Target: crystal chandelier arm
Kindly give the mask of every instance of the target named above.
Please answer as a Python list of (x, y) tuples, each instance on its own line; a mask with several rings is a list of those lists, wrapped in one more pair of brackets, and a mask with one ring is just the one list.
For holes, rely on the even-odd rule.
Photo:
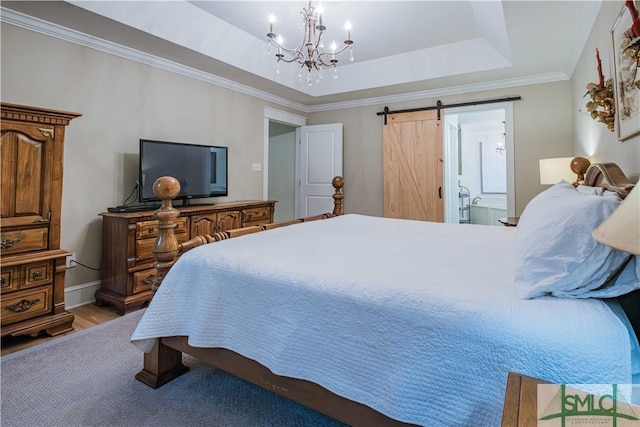
[[(281, 61), (289, 63), (297, 61), (303, 63), (304, 59), (304, 55), (300, 50), (296, 49), (289, 49), (283, 46), (276, 42), (276, 44), (279, 49), (278, 54), (277, 52), (276, 56), (280, 62)], [(282, 52), (283, 51), (287, 53), (292, 56), (288, 60)]]
[[(318, 55), (317, 58), (319, 64), (326, 66), (335, 66), (338, 61), (335, 57), (343, 52), (353, 44), (353, 42), (349, 43), (351, 44), (347, 44), (340, 49), (332, 52), (329, 52), (317, 50)], [(328, 64), (326, 60), (327, 57), (330, 58)]]
[[(304, 60), (304, 56), (302, 52), (302, 45), (300, 45), (296, 48), (292, 49), (286, 47), (277, 41), (275, 34), (271, 33), (267, 35), (270, 39), (270, 41), (274, 43), (278, 49), (278, 52), (275, 56), (279, 59), (277, 60), (289, 63), (296, 61), (300, 62)], [(292, 56), (288, 60), (283, 53), (283, 51)]]

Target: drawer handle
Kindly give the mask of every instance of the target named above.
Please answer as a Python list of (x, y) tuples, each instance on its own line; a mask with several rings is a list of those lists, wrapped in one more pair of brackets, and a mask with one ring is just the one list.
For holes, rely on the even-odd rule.
[(0, 280), (0, 286), (4, 286), (4, 285), (6, 281), (4, 277), (1, 277)]
[(32, 274), (32, 278), (35, 280), (38, 280), (42, 278), (43, 277), (43, 273), (41, 271), (37, 270)]
[(24, 299), (19, 302), (16, 304), (8, 306), (7, 309), (14, 312), (23, 312), (28, 310), (40, 301), (40, 299), (35, 298), (37, 299), (29, 300)]
[(10, 248), (18, 243), (22, 242), (21, 241), (20, 239), (10, 240), (3, 238), (0, 243), (0, 248), (2, 249), (6, 249)]
[(147, 232), (149, 233), (153, 233), (154, 231), (154, 227), (148, 227), (148, 228)]

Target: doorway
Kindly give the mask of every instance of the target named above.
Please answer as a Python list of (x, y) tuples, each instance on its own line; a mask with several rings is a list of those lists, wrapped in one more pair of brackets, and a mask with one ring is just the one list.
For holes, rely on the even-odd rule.
[(450, 109), (446, 112), (444, 125), (445, 177), (446, 198), (445, 203), (445, 221), (451, 223), (465, 223), (495, 225), (501, 225), (497, 220), (502, 217), (515, 216), (514, 179), (513, 111), (511, 102), (506, 102), (480, 106), (470, 106)]
[(296, 172), (295, 168), (296, 144), (296, 127), (281, 123), (270, 121), (269, 128), (268, 175), (268, 180), (267, 185), (268, 189), (266, 199), (271, 200), (277, 200), (274, 216), (274, 222), (279, 222), (293, 219), (295, 215), (295, 202)]
[(264, 122), (264, 156), (263, 179), (263, 200), (277, 200), (273, 221), (277, 222), (329, 212), (333, 210), (333, 189), (331, 182), (335, 175), (343, 176), (342, 166), (343, 144), (341, 123), (307, 126), (305, 117), (265, 107)]

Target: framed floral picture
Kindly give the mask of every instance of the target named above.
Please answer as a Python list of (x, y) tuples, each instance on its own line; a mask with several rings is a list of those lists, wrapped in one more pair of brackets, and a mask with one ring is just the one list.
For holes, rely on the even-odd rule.
[(614, 83), (616, 128), (618, 140), (622, 141), (640, 133), (640, 21), (637, 9), (632, 1), (627, 1), (616, 21), (611, 32), (614, 70)]

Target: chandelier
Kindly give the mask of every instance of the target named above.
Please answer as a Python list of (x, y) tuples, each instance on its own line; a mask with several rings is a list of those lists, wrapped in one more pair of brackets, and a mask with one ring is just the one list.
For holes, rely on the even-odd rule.
[(347, 36), (343, 46), (339, 48), (334, 41), (330, 46), (330, 50), (326, 52), (323, 38), (323, 34), (326, 28), (323, 24), (321, 7), (314, 8), (309, 0), (308, 8), (303, 8), (301, 12), (302, 20), (299, 25), (304, 27), (304, 36), (296, 48), (291, 49), (284, 46), (282, 36), (274, 34), (273, 27), (276, 18), (272, 13), (269, 18), (270, 26), (268, 35), (269, 55), (273, 44), (277, 49), (276, 73), (280, 72), (279, 65), (281, 61), (288, 63), (296, 62), (299, 66), (298, 77), (301, 82), (306, 70), (306, 83), (311, 86), (314, 80), (317, 84), (323, 77), (322, 68), (334, 67), (333, 77), (337, 79), (337, 61), (336, 57), (348, 48), (350, 53), (349, 60), (354, 61), (352, 48), (353, 42), (351, 38), (351, 24), (347, 22), (345, 28), (347, 32)]

